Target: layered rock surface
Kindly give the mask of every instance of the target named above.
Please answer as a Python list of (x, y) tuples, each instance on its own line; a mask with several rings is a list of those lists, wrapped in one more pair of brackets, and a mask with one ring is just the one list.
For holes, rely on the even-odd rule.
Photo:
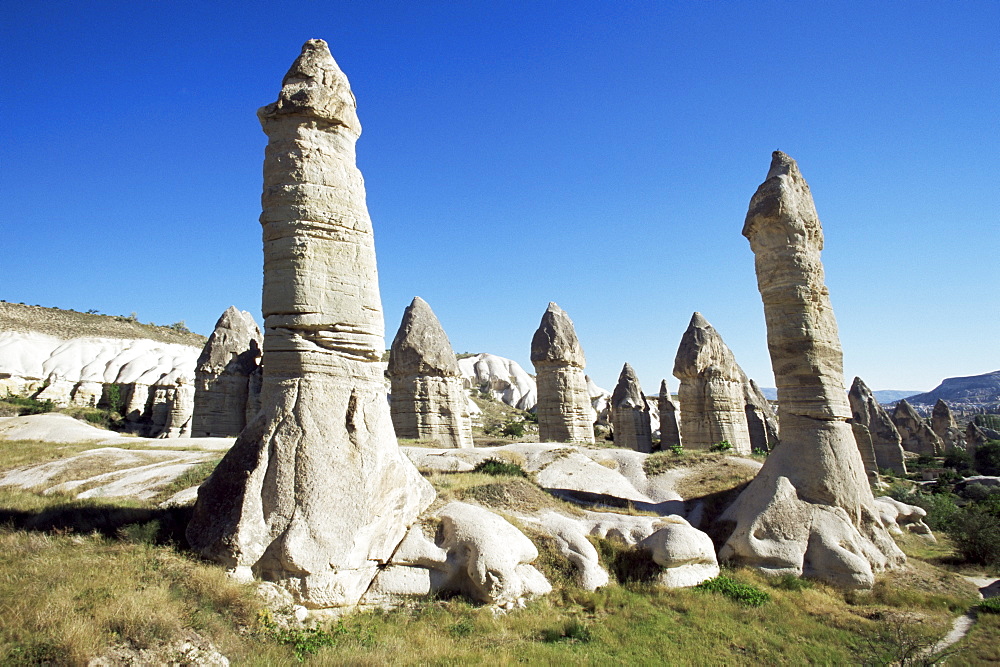
[(852, 424), (863, 428), (856, 428), (857, 441), (863, 456), (869, 447), (874, 457), (876, 469), (888, 469), (899, 474), (907, 474), (900, 435), (886, 412), (875, 398), (873, 393), (860, 377), (855, 377), (848, 398), (852, 413)]
[(720, 559), (737, 561), (773, 574), (810, 575), (846, 588), (872, 587), (876, 571), (899, 567), (906, 561), (881, 520), (850, 424), (851, 413), (844, 388), (841, 347), (820, 257), (824, 236), (810, 191), (794, 160), (780, 152), (774, 152), (768, 176), (752, 198), (743, 231), (754, 251), (758, 285), (764, 306), (769, 349), (777, 385), (781, 445), (770, 454), (757, 476), (720, 519), (734, 528), (719, 554)]
[(446, 447), (473, 447), (470, 415), (462, 376), (451, 345), (439, 321), (428, 304), (419, 297), (415, 297), (405, 311), (399, 328), (391, 346), (388, 370), (391, 382), (391, 417), (397, 437), (432, 440)]
[(195, 371), (194, 410), (192, 421), (192, 435), (196, 437), (235, 437), (256, 413), (247, 409), (251, 391), (251, 378), (260, 365), (262, 334), (251, 314), (231, 306), (221, 316), (199, 357)]
[(744, 384), (746, 376), (735, 360), (734, 356), (719, 334), (700, 313), (695, 312), (683, 336), (676, 355), (673, 373), (680, 382), (678, 397), (682, 413), (681, 436), (685, 448), (704, 451), (722, 441), (728, 441), (738, 453), (749, 454), (752, 450), (750, 432), (747, 424), (746, 399)]
[(964, 434), (958, 425), (948, 405), (939, 398), (932, 411), (932, 430), (941, 439), (944, 453), (953, 449), (964, 449), (966, 445)]
[(400, 452), (392, 428), (380, 360), (385, 344), (372, 229), (366, 206), (363, 179), (355, 164), (355, 143), (361, 132), (349, 83), (322, 40), (310, 40), (286, 75), (278, 100), (257, 112), (268, 140), (265, 154), (261, 220), (264, 243), (264, 358), (260, 413), (242, 432), (210, 478), (202, 485), (186, 537), (196, 551), (231, 568), (237, 576), (266, 578), (290, 593), (298, 603), (312, 608), (354, 605), (383, 568), (417, 516), (434, 499), (434, 491)]
[(531, 360), (536, 372), (537, 394), (536, 410), (540, 441), (594, 443), (593, 426), (596, 416), (591, 400), (585, 373), (585, 357), (571, 319), (557, 304), (551, 301), (531, 341)]
[(941, 439), (924, 419), (920, 417), (909, 403), (904, 398), (896, 406), (892, 414), (891, 419), (900, 435), (903, 448), (907, 451), (918, 454), (934, 456), (942, 453), (943, 445)]
[(682, 446), (679, 422), (679, 411), (672, 399), (665, 379), (663, 379), (660, 386), (658, 400), (658, 416), (660, 443), (660, 451), (665, 451), (673, 447)]
[(652, 446), (652, 434), (649, 405), (643, 393), (638, 379), (632, 367), (626, 363), (623, 367), (617, 384), (611, 398), (611, 422), (616, 446), (641, 452), (650, 453)]

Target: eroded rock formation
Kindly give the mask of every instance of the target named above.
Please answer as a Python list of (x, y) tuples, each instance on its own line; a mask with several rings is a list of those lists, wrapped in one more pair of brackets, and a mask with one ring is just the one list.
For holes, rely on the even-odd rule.
[(593, 426), (596, 416), (591, 402), (585, 372), (585, 357), (571, 320), (557, 304), (550, 302), (532, 339), (531, 346), (531, 360), (536, 372), (539, 440), (543, 442), (567, 442), (594, 443)]
[(683, 336), (676, 355), (673, 373), (680, 382), (678, 396), (683, 417), (680, 424), (682, 441), (686, 449), (705, 450), (722, 441), (728, 441), (737, 453), (750, 454), (752, 449), (746, 411), (745, 374), (736, 362), (733, 354), (717, 332), (700, 313), (695, 312)]
[(419, 297), (415, 297), (404, 313), (400, 326), (392, 343), (388, 368), (391, 384), (391, 416), (397, 437), (438, 441), (443, 447), (472, 447), (473, 443), (467, 395), (455, 355), (447, 336), (429, 305)]
[(261, 221), (264, 241), (263, 313), (265, 321), (263, 378), (260, 413), (242, 432), (210, 478), (201, 487), (186, 537), (197, 552), (226, 565), (240, 578), (260, 577), (289, 592), (299, 604), (312, 608), (353, 605), (360, 599), (422, 510), (432, 502), (435, 492), (399, 450), (392, 428), (380, 361), (385, 345), (371, 222), (366, 207), (363, 179), (355, 164), (355, 143), (361, 131), (349, 83), (322, 40), (310, 40), (285, 76), (278, 101), (257, 111), (268, 141), (265, 155)]
[(949, 406), (939, 398), (932, 411), (932, 429), (942, 442), (943, 451), (947, 452), (953, 449), (964, 449), (966, 445), (964, 434), (958, 426)]
[(794, 160), (780, 152), (774, 152), (768, 176), (752, 198), (743, 231), (755, 255), (757, 282), (764, 306), (769, 350), (777, 386), (781, 444), (769, 455), (759, 473), (720, 519), (734, 528), (720, 552), (720, 559), (740, 562), (772, 574), (810, 575), (846, 588), (872, 587), (875, 572), (903, 565), (906, 558), (892, 540), (876, 506), (850, 424), (851, 413), (844, 389), (841, 346), (820, 257), (823, 244), (822, 230), (810, 191)]
[(652, 436), (649, 405), (643, 393), (638, 379), (632, 367), (626, 363), (621, 372), (617, 386), (612, 393), (611, 404), (611, 422), (616, 446), (641, 452), (650, 453), (652, 446)]
[(752, 451), (759, 451), (766, 452), (778, 445), (779, 437), (777, 418), (772, 407), (755, 382), (744, 375), (743, 384), (747, 425)]
[(658, 399), (659, 415), (660, 449), (664, 451), (682, 445), (679, 423), (679, 411), (672, 399), (665, 378), (661, 382)]
[(873, 393), (860, 377), (855, 377), (848, 398), (852, 413), (852, 422), (855, 426), (855, 432), (858, 437), (858, 444), (863, 457), (870, 446), (875, 462), (876, 469), (888, 469), (899, 474), (907, 474), (900, 435), (886, 412), (875, 398)]
[(935, 456), (942, 453), (942, 442), (940, 438), (931, 428), (924, 419), (920, 417), (909, 403), (904, 399), (898, 402), (891, 417), (901, 437), (901, 444), (906, 451), (913, 452), (918, 454)]
[(515, 361), (487, 353), (460, 358), (458, 362), (465, 382), (465, 388), (474, 391), (480, 391), (505, 404), (524, 410), (534, 409), (537, 401), (537, 396), (535, 380)]
[(247, 407), (249, 398), (251, 377), (259, 365), (262, 333), (250, 313), (230, 306), (219, 319), (198, 360), (195, 372), (194, 402), (191, 434), (195, 437), (236, 437), (252, 416)]

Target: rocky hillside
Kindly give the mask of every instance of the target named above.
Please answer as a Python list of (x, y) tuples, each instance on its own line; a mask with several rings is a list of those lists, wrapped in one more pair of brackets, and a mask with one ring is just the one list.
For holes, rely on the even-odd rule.
[(973, 404), (983, 406), (994, 406), (1000, 404), (1000, 370), (974, 376), (947, 378), (937, 387), (929, 392), (911, 396), (906, 399), (911, 405), (933, 405), (939, 398), (950, 404), (954, 403)]
[(100, 338), (147, 339), (165, 343), (172, 343), (203, 348), (207, 338), (198, 334), (180, 331), (169, 327), (140, 323), (125, 316), (112, 316), (12, 303), (0, 301), (0, 332), (11, 332), (38, 333), (66, 340), (73, 338)]

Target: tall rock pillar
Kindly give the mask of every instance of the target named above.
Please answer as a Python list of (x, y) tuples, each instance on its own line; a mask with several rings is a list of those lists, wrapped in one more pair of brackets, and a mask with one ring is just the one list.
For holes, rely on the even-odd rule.
[(720, 519), (732, 523), (734, 529), (720, 552), (720, 559), (737, 561), (776, 574), (810, 575), (849, 588), (872, 587), (876, 571), (901, 565), (906, 560), (880, 520), (850, 423), (851, 413), (843, 383), (842, 351), (820, 257), (823, 244), (822, 230), (809, 188), (792, 158), (775, 151), (767, 178), (752, 198), (743, 231), (754, 251), (758, 285), (764, 305), (769, 350), (777, 386), (781, 443), (766, 460), (759, 473)]
[(434, 491), (397, 447), (391, 423), (380, 361), (385, 346), (372, 229), (366, 206), (363, 179), (355, 164), (355, 143), (361, 131), (350, 86), (322, 40), (310, 40), (286, 75), (278, 101), (257, 111), (268, 141), (265, 154), (261, 220), (264, 244), (263, 312), (265, 320), (261, 409), (202, 487), (186, 535), (194, 550), (229, 567), (240, 577), (257, 576), (287, 589), (300, 604), (313, 608), (353, 605), (358, 601), (421, 511), (433, 500)]
[(447, 336), (429, 305), (419, 297), (415, 297), (404, 313), (399, 329), (392, 343), (388, 368), (391, 384), (391, 416), (397, 437), (434, 440), (444, 447), (473, 447), (470, 415), (462, 376), (453, 350)]
[(536, 371), (537, 391), (537, 412), (540, 442), (567, 442), (594, 443), (593, 425), (596, 417), (590, 398), (585, 373), (585, 357), (569, 316), (557, 304), (550, 302), (531, 341), (531, 360)]

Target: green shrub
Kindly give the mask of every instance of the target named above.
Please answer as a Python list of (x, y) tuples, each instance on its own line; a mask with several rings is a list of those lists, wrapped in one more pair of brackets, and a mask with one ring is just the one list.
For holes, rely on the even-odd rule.
[(920, 507), (926, 511), (927, 515), (924, 521), (932, 530), (947, 530), (959, 510), (955, 496), (948, 493), (938, 493), (928, 494), (906, 490), (900, 485), (893, 485), (888, 495), (902, 502)]
[(975, 463), (975, 468), (981, 475), (1000, 475), (1000, 440), (992, 440), (980, 446), (976, 449), (974, 457)]
[(668, 447), (666, 451), (669, 451), (675, 455), (681, 455), (683, 452), (683, 446), (679, 443), (674, 443)]
[(501, 429), (501, 434), (510, 437), (522, 437), (525, 433), (525, 426), (522, 421), (512, 420), (504, 424)]
[(743, 583), (725, 575), (720, 575), (715, 578), (704, 582), (696, 586), (696, 590), (719, 593), (746, 606), (756, 607), (761, 606), (770, 601), (770, 595), (752, 585)]
[(993, 566), (1000, 565), (1000, 507), (998, 503), (983, 502), (979, 503), (973, 502), (957, 511), (946, 530), (954, 545), (956, 550), (966, 561)]
[(983, 414), (981, 415), (975, 415), (973, 419), (974, 423), (978, 426), (1000, 431), (1000, 414)]
[(476, 465), (473, 472), (496, 476), (516, 476), (528, 478), (527, 474), (520, 465), (495, 458), (489, 458)]
[(963, 449), (951, 449), (944, 458), (943, 465), (948, 468), (951, 468), (960, 474), (970, 474), (973, 470), (973, 458), (968, 452)]
[(34, 398), (18, 396), (9, 393), (2, 401), (15, 407), (19, 416), (39, 414), (51, 412), (56, 409), (56, 405), (50, 400), (39, 400)]
[(995, 597), (984, 600), (976, 606), (975, 610), (981, 613), (1000, 614), (1000, 597)]
[(770, 585), (775, 588), (792, 591), (799, 591), (809, 589), (813, 587), (813, 583), (809, 580), (798, 577), (792, 574), (787, 574), (769, 581)]
[(733, 445), (726, 440), (724, 440), (710, 446), (709, 451), (722, 453), (727, 452), (733, 449)]
[(592, 635), (588, 625), (577, 619), (570, 619), (564, 623), (562, 627), (555, 629), (546, 629), (542, 631), (542, 640), (545, 642), (578, 642), (583, 643), (591, 641)]

